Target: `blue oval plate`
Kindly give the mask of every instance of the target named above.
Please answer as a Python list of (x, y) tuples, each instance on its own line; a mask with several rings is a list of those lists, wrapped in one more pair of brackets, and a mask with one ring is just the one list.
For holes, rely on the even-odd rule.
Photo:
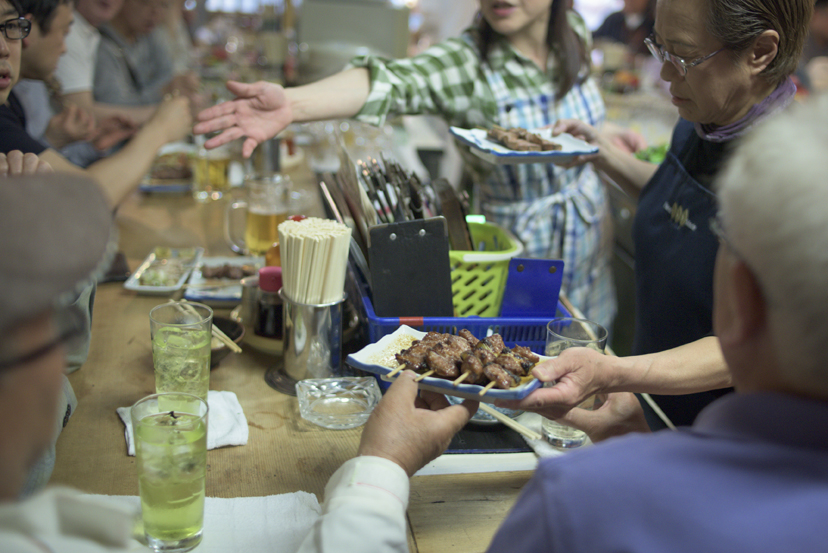
[[(378, 375), (384, 380), (392, 382), (395, 378), (385, 376), (394, 370), (398, 364), (394, 355), (409, 347), (414, 340), (422, 338), (426, 333), (404, 325), (392, 333), (383, 337), (378, 341), (347, 357), (346, 362), (352, 367)], [(419, 382), (419, 388), (453, 396), (491, 403), (498, 399), (516, 400), (521, 399), (542, 385), (535, 377), (525, 377), (520, 385), (507, 390), (494, 388), (488, 390), (481, 397), (480, 392), (484, 390), (483, 386), (463, 383), (455, 385), (451, 380), (432, 377), (426, 377)], [(550, 358), (538, 355), (543, 360)]]

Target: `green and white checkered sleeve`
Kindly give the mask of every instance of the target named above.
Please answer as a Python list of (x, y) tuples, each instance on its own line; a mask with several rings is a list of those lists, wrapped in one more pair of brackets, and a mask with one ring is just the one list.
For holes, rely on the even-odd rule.
[(355, 118), (360, 121), (380, 126), (389, 115), (422, 114), (438, 114), (450, 120), (457, 110), (468, 109), (479, 67), (479, 62), (473, 50), (460, 39), (450, 39), (414, 57), (394, 60), (371, 56), (354, 57), (348, 67), (366, 67), (370, 73), (371, 88), (367, 101)]

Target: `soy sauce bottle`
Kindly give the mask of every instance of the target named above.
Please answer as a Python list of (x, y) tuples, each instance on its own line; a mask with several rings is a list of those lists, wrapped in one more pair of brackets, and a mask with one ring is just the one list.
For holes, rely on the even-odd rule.
[(282, 301), (278, 293), (282, 286), (282, 268), (277, 266), (266, 266), (259, 269), (259, 287), (258, 316), (254, 330), (255, 334), (268, 338), (283, 339), (283, 312)]

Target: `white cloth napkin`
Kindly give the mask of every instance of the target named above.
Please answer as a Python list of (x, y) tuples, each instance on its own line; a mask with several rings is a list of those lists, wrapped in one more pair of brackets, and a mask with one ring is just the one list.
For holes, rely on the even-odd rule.
[[(235, 393), (228, 391), (209, 391), (207, 402), (209, 406), (207, 440), (207, 450), (228, 446), (245, 445), (248, 440), (249, 430), (245, 415)], [(130, 407), (121, 407), (116, 410), (125, 426), (125, 438), (127, 443), (129, 456), (135, 456), (132, 425), (130, 418)]]
[[(299, 491), (292, 493), (259, 497), (225, 498), (206, 497), (203, 540), (197, 549), (198, 553), (222, 553), (233, 552), (256, 553), (295, 553), (319, 516), (322, 510), (315, 495), (307, 492)], [(119, 496), (85, 495), (92, 500), (115, 502), (132, 506), (137, 513), (140, 509), (140, 499), (135, 496)], [(140, 550), (146, 551), (145, 546), (140, 546)]]
[[(554, 447), (542, 438), (539, 440), (532, 440), (522, 436), (527, 443), (539, 457), (552, 457), (564, 454), (567, 450)], [(530, 429), (535, 431), (542, 435), (542, 416), (536, 413), (526, 412), (515, 418), (516, 421)], [(587, 440), (581, 447), (586, 447), (592, 444), (588, 437)]]

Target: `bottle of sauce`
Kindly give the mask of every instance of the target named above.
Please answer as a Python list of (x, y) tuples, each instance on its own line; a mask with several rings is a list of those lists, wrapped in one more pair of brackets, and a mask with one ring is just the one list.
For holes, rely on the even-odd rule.
[(278, 293), (282, 286), (282, 269), (278, 266), (266, 266), (259, 269), (259, 288), (258, 315), (254, 329), (255, 334), (266, 338), (283, 339), (283, 310), (282, 301)]

